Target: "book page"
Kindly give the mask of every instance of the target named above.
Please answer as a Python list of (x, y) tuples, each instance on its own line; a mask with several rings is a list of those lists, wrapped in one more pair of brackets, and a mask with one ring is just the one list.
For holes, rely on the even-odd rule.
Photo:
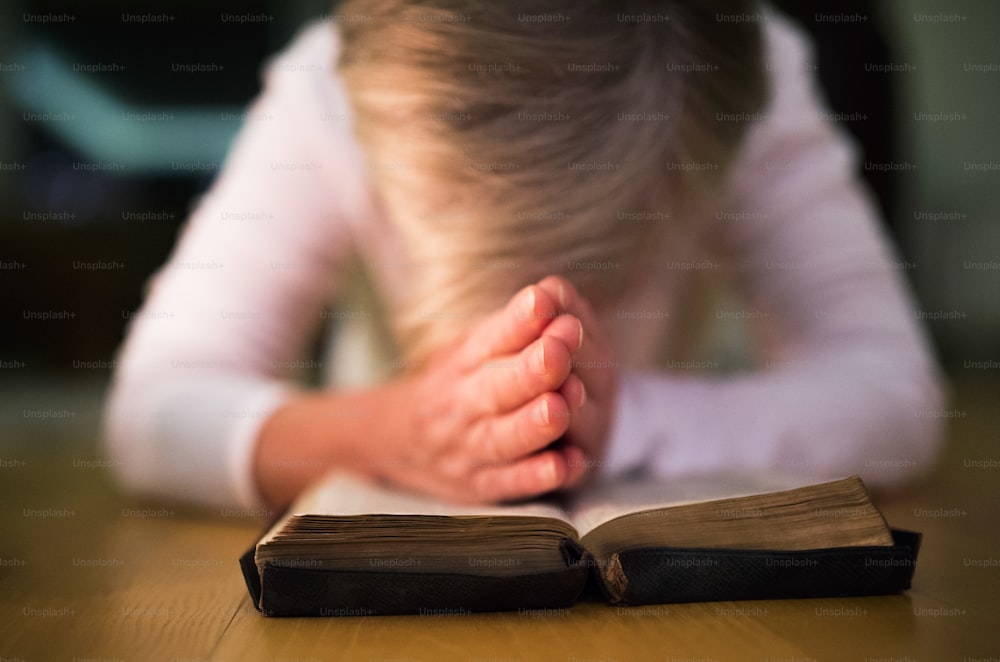
[(406, 572), (506, 576), (544, 572), (561, 572), (568, 568), (562, 542), (578, 537), (565, 512), (554, 504), (539, 502), (501, 506), (456, 504), (383, 486), (361, 477), (341, 472), (328, 475), (306, 490), (293, 504), (288, 513), (256, 544), (255, 561), (260, 573), (270, 564), (361, 572)]
[(542, 501), (536, 501), (506, 505), (458, 504), (428, 496), (382, 486), (348, 473), (334, 473), (314, 486), (292, 505), (293, 514), (332, 515), (358, 515), (381, 514), (459, 516), (525, 516), (548, 517), (567, 520), (567, 514), (556, 505)]
[(813, 477), (760, 471), (745, 473), (715, 473), (668, 479), (631, 479), (625, 478), (597, 483), (575, 496), (568, 506), (570, 521), (582, 537), (600, 525), (618, 517), (640, 511), (779, 491), (814, 484), (817, 480)]
[(286, 516), (272, 527), (260, 542), (266, 543), (273, 539), (278, 530), (292, 517), (298, 515), (345, 516), (382, 515), (478, 516), (521, 516), (553, 518), (570, 523), (569, 515), (554, 503), (537, 501), (505, 505), (457, 504), (427, 496), (382, 486), (358, 476), (343, 472), (334, 472), (316, 482), (299, 496), (291, 506)]

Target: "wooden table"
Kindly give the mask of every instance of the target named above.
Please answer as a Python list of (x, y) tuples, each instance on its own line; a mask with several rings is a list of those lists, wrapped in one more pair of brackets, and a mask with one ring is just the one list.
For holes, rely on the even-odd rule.
[(734, 602), (619, 608), (596, 602), (582, 603), (558, 615), (505, 613), (452, 616), (269, 619), (254, 612), (235, 561), (263, 527), (258, 513), (231, 510), (198, 515), (158, 504), (136, 503), (118, 496), (96, 451), (96, 425), (21, 425), (0, 446), (0, 661), (266, 660), (296, 662), (327, 660), (605, 660), (654, 659), (671, 661), (754, 660), (765, 662), (855, 660), (866, 662), (1000, 660), (1000, 550), (997, 517), (1000, 492), (998, 387), (994, 384), (965, 382), (957, 389), (949, 445), (931, 479), (879, 503), (892, 525), (926, 534), (912, 590), (903, 595), (847, 599)]

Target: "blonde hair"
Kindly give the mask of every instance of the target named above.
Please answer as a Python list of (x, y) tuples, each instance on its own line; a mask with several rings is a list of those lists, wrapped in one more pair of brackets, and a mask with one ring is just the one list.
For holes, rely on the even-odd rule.
[[(353, 107), (355, 130), (369, 157), (374, 187), (403, 240), (412, 277), (405, 301), (389, 315), (408, 366), (416, 367), (462, 332), (471, 320), (499, 307), (521, 287), (553, 272), (567, 277), (598, 306), (605, 305), (643, 271), (643, 263), (667, 232), (692, 232), (685, 220), (717, 187), (742, 135), (744, 122), (719, 122), (717, 113), (754, 113), (766, 94), (758, 26), (723, 20), (719, 16), (751, 13), (755, 4), (748, 0), (596, 1), (346, 0), (334, 15), (342, 43), (338, 66)], [(622, 223), (623, 217), (653, 220)]]

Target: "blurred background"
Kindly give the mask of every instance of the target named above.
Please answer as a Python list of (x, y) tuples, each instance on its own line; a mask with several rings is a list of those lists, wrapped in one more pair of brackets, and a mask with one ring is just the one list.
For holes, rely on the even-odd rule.
[[(100, 403), (126, 325), (141, 301), (144, 283), (167, 256), (192, 204), (211, 182), (242, 120), (245, 106), (259, 90), (260, 68), (268, 56), (285, 46), (305, 21), (322, 18), (332, 7), (327, 0), (141, 3), (101, 1), (74, 4), (55, 0), (6, 0), (0, 16), (0, 426), (3, 436), (45, 442), (65, 427), (97, 431)], [(975, 0), (797, 1), (780, 3), (816, 38), (818, 70), (834, 111), (865, 147), (863, 170), (886, 213), (886, 228), (897, 244), (918, 299), (918, 310), (952, 379), (993, 379), (1000, 374), (1000, 82), (1000, 3)], [(43, 424), (26, 416), (25, 411), (50, 411)]]

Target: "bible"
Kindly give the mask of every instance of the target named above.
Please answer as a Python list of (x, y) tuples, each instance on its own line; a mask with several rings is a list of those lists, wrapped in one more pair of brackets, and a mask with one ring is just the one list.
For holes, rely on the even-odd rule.
[(271, 616), (318, 615), (435, 614), (567, 607), (579, 599), (591, 582), (609, 603), (624, 605), (701, 601), (887, 594), (909, 589), (919, 548), (920, 534), (890, 529), (857, 476), (814, 484), (774, 474), (711, 475), (665, 481), (619, 480), (592, 485), (572, 496), (499, 506), (457, 505), (381, 486), (348, 474), (335, 472), (306, 490), (239, 561), (252, 599), (257, 610)]

